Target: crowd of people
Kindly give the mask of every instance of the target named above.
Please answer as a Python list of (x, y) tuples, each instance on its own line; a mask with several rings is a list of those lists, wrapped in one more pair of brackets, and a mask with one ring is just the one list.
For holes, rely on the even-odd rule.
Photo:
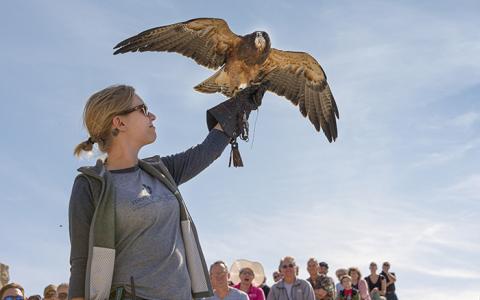
[(57, 286), (52, 284), (47, 285), (44, 289), (43, 296), (38, 294), (30, 295), (26, 294), (23, 286), (17, 283), (12, 282), (3, 286), (0, 290), (0, 299), (5, 300), (68, 300), (69, 283), (62, 283)]
[[(215, 300), (219, 299), (226, 300), (398, 300), (395, 289), (396, 275), (390, 271), (390, 263), (385, 261), (382, 265), (382, 271), (378, 273), (376, 262), (370, 263), (368, 276), (362, 278), (362, 274), (358, 267), (342, 268), (335, 270), (336, 281), (328, 275), (329, 265), (325, 262), (319, 262), (314, 258), (309, 258), (306, 268), (310, 277), (303, 279), (298, 278), (299, 268), (294, 257), (288, 256), (281, 259), (277, 271), (273, 272), (272, 277), (274, 284), (270, 287), (266, 284), (267, 278), (261, 263), (245, 260), (236, 260), (229, 269), (226, 263), (222, 261), (216, 261), (209, 268), (210, 279), (215, 295), (203, 300)], [(68, 283), (62, 283), (57, 286), (51, 284), (45, 287), (43, 295), (27, 295), (21, 285), (17, 283), (8, 283), (0, 289), (0, 300), (65, 300), (69, 299), (68, 295), (69, 287)]]
[(229, 272), (226, 262), (216, 261), (210, 267), (210, 277), (214, 293), (214, 297), (204, 298), (204, 300), (289, 300), (398, 300), (395, 289), (396, 275), (390, 271), (390, 263), (385, 261), (382, 265), (382, 271), (378, 274), (376, 262), (370, 263), (370, 274), (363, 278), (361, 271), (356, 267), (336, 269), (337, 285), (332, 277), (328, 276), (329, 267), (326, 262), (319, 262), (314, 258), (310, 258), (307, 263), (307, 269), (309, 276), (306, 280), (298, 278), (299, 268), (294, 258), (289, 255), (281, 259), (277, 271), (273, 272), (273, 279), (275, 283), (270, 287), (266, 285), (266, 279), (263, 269), (259, 263), (242, 260), (234, 262)]

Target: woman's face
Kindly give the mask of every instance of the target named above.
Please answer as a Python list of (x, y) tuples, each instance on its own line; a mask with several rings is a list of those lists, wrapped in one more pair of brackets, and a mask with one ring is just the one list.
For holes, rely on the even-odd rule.
[(371, 272), (372, 273), (376, 273), (377, 271), (377, 266), (375, 264), (371, 264), (369, 268)]
[(350, 273), (350, 275), (353, 281), (357, 281), (359, 279), (359, 275), (357, 271), (353, 271), (353, 269)]
[[(152, 143), (156, 140), (156, 132), (153, 123), (156, 117), (153, 113), (149, 112), (145, 116), (145, 111), (140, 108), (124, 116), (120, 116), (122, 121), (123, 127), (120, 128), (123, 134), (125, 134), (128, 139), (141, 147), (142, 146)], [(135, 94), (132, 103), (131, 107), (137, 107), (145, 103), (143, 101), (139, 96)]]
[(17, 288), (8, 288), (3, 294), (3, 298), (7, 297), (8, 296), (14, 296), (12, 297), (20, 296), (24, 296), (21, 290)]
[(254, 278), (255, 277), (254, 274), (253, 270), (249, 269), (250, 268), (246, 268), (242, 270), (239, 275), (241, 282), (246, 285), (251, 285)]

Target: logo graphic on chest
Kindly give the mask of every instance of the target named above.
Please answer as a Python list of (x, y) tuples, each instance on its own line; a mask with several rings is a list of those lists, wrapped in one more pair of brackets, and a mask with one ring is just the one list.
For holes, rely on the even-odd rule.
[(142, 184), (142, 188), (139, 194), (138, 193), (138, 198), (150, 197), (152, 192), (152, 191), (151, 187), (144, 184)]

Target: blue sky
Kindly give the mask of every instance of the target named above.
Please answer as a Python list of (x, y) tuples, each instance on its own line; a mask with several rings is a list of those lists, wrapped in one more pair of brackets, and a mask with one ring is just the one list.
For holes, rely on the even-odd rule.
[(256, 30), (268, 31), (274, 48), (310, 52), (323, 66), (340, 111), (338, 142), (329, 144), (289, 102), (273, 94), (266, 95), (258, 116), (254, 113), (251, 124), (256, 120), (254, 143), (240, 145), (246, 168), (227, 169), (228, 150), (204, 173), (180, 187), (197, 225), (208, 262), (246, 258), (262, 262), (269, 276), (282, 256), (295, 255), (301, 268), (300, 277), (306, 278), (306, 261), (311, 255), (330, 263), (332, 275), (335, 268), (358, 266), (366, 276), (369, 262), (389, 260), (398, 276), (398, 294), (403, 299), (443, 299), (454, 290), (456, 299), (478, 299), (480, 272), (480, 195), (480, 134), (480, 18), (480, 3), (473, 1), (368, 1), (262, 1), (190, 3), (175, 1), (18, 1), (2, 3), (0, 13), (1, 57), (0, 80), (0, 125), (3, 129), (0, 152), (2, 234), (0, 240), (0, 262), (10, 265), (12, 279), (24, 285), (28, 294), (41, 293), (47, 284), (68, 281), (69, 271), (68, 202), (73, 179), (79, 166), (93, 163), (96, 157), (77, 159), (72, 155), (74, 146), (88, 137), (82, 126), (82, 112), (86, 99), (94, 92), (111, 84), (122, 83), (132, 84), (157, 116), (157, 143), (143, 149), (142, 156), (174, 154), (202, 141), (206, 135), (205, 110), (222, 100), (224, 96), (199, 94), (191, 88), (213, 73), (178, 54), (156, 53), (112, 55), (112, 48), (117, 42), (146, 29), (199, 17), (217, 17), (225, 19), (236, 34), (246, 34)]

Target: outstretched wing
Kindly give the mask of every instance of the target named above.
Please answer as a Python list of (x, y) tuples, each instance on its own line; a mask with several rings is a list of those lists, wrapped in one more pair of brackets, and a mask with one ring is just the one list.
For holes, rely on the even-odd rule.
[(261, 81), (270, 81), (269, 90), (281, 96), (284, 96), (294, 104), (299, 106), (300, 111), (304, 117), (308, 117), (310, 121), (315, 127), (318, 132), (321, 128), (329, 141), (331, 142), (337, 138), (337, 131), (336, 118), (339, 118), (338, 109), (326, 79), (326, 75), (320, 65), (309, 53), (285, 51), (272, 48), (270, 53), (267, 59), (262, 66), (261, 75)]
[(236, 45), (242, 39), (232, 32), (225, 21), (221, 19), (209, 18), (200, 18), (183, 22), (150, 29), (140, 33), (121, 42), (113, 48), (116, 49), (115, 54), (130, 52), (159, 51), (176, 52), (193, 59), (199, 64), (209, 68), (216, 69), (225, 63), (228, 51)]

